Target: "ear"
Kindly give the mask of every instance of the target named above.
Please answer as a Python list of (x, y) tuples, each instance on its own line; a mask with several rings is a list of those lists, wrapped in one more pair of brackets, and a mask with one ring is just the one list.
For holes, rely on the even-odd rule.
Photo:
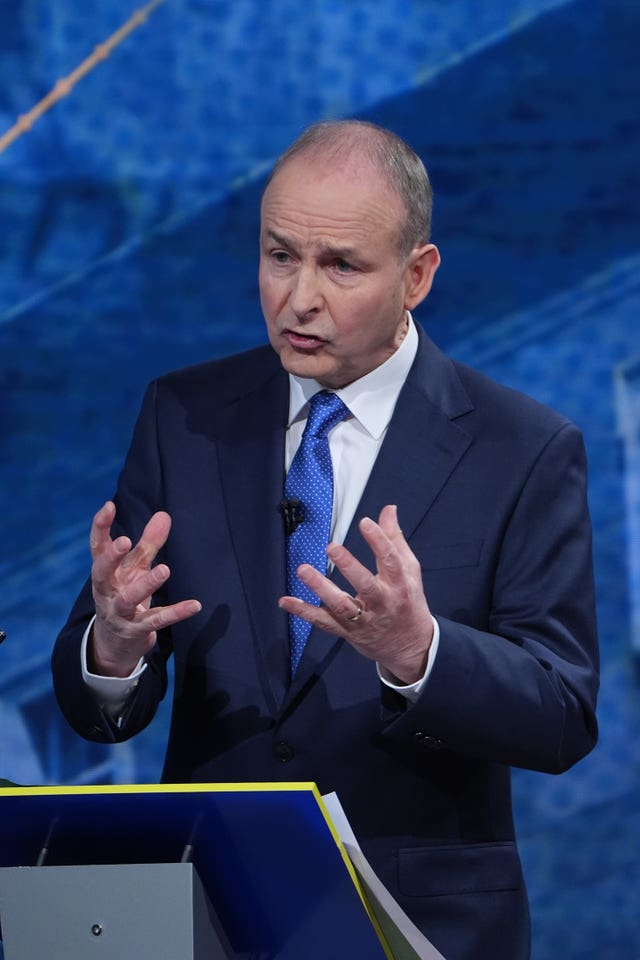
[(406, 280), (404, 307), (408, 310), (413, 310), (428, 294), (431, 288), (435, 274), (440, 264), (440, 255), (437, 248), (433, 243), (414, 248), (409, 256), (405, 270), (405, 282)]

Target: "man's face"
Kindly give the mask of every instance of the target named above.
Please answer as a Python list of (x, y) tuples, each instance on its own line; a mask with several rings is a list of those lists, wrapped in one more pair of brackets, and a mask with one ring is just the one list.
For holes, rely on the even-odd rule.
[(425, 297), (439, 261), (437, 249), (427, 244), (430, 272), (426, 288), (418, 249), (400, 260), (397, 247), (406, 215), (401, 199), (367, 161), (345, 163), (341, 168), (328, 171), (320, 161), (312, 162), (302, 156), (288, 162), (267, 188), (262, 205), (259, 278), (261, 302), (271, 343), (287, 372), (319, 381), (323, 386), (338, 389), (358, 379), (384, 362), (398, 347), (407, 330), (406, 313)]

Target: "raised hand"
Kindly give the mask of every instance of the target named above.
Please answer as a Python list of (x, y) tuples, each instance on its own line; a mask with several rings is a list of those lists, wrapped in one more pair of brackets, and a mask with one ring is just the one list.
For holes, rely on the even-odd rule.
[(370, 572), (343, 546), (332, 543), (327, 547), (327, 555), (354, 588), (355, 597), (342, 590), (310, 565), (304, 564), (298, 568), (298, 576), (321, 599), (321, 606), (317, 607), (292, 597), (281, 597), (279, 604), (281, 608), (333, 634), (343, 637), (365, 656), (374, 660), (405, 684), (413, 683), (423, 675), (433, 635), (433, 622), (423, 588), (420, 565), (407, 543), (398, 524), (396, 506), (387, 505), (381, 511), (378, 524), (369, 518), (360, 520), (359, 529), (375, 556), (376, 574)]
[(115, 518), (116, 509), (113, 502), (109, 501), (95, 514), (91, 528), (90, 543), (93, 562), (91, 577), (96, 616), (88, 649), (88, 665), (91, 672), (112, 676), (128, 677), (139, 661), (155, 644), (157, 631), (189, 618), (201, 610), (200, 602), (191, 598), (169, 606), (151, 607), (151, 595), (169, 579), (170, 571), (166, 564), (153, 565), (156, 557), (169, 535), (172, 520), (167, 513), (159, 512), (152, 515), (135, 547), (127, 536), (111, 539), (111, 527)]

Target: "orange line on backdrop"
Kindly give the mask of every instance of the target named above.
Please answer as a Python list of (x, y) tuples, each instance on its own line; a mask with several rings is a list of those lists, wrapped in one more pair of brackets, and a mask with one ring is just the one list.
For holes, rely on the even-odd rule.
[(28, 112), (20, 116), (16, 122), (0, 139), (0, 153), (23, 134), (30, 130), (34, 123), (58, 101), (71, 92), (75, 85), (101, 61), (106, 59), (115, 47), (119, 45), (132, 31), (145, 22), (151, 12), (165, 0), (153, 0), (150, 3), (134, 12), (127, 22), (101, 44), (97, 45), (92, 53), (74, 70), (67, 76), (57, 81), (53, 89)]

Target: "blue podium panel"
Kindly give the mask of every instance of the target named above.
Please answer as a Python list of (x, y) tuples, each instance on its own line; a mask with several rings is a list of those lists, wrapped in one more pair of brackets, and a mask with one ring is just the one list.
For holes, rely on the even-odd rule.
[(192, 861), (236, 955), (273, 960), (317, 960), (339, 956), (357, 960), (382, 960), (391, 956), (373, 925), (357, 887), (354, 874), (313, 784), (200, 784), (192, 785), (62, 788), (8, 788), (0, 793), (0, 867), (47, 865), (163, 863)]

